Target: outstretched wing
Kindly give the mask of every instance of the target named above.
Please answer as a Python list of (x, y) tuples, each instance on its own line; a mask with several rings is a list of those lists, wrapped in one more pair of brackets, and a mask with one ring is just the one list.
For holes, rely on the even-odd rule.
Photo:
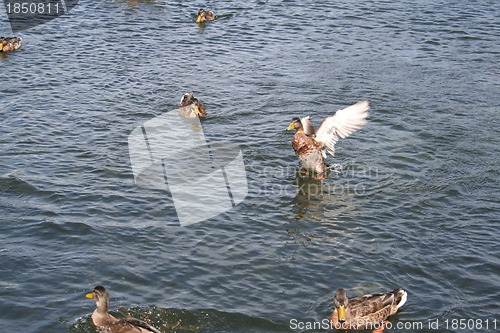
[(340, 138), (345, 138), (360, 128), (367, 122), (366, 118), (368, 115), (369, 105), (368, 101), (362, 101), (338, 111), (332, 116), (326, 117), (316, 132), (316, 141), (323, 144), (328, 152), (333, 156), (335, 151), (334, 147)]
[(310, 117), (308, 116), (303, 118), (302, 117), (301, 121), (304, 131), (306, 135), (311, 136), (315, 134), (314, 128), (310, 120)]

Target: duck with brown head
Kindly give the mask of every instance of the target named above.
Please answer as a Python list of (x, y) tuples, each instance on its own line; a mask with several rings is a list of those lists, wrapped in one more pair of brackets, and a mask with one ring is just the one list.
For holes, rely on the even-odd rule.
[(199, 9), (197, 16), (196, 23), (203, 23), (211, 21), (214, 21), (216, 18), (216, 16), (213, 11), (201, 9)]
[(0, 52), (6, 52), (15, 51), (19, 49), (21, 47), (22, 43), (22, 39), (18, 37), (0, 37)]
[(181, 98), (179, 106), (179, 112), (182, 117), (187, 118), (198, 118), (196, 117), (202, 118), (206, 117), (207, 113), (202, 103), (196, 98), (194, 96), (195, 90), (190, 93), (185, 93)]
[(333, 156), (335, 151), (334, 147), (340, 138), (345, 138), (359, 129), (366, 123), (366, 118), (368, 114), (369, 105), (367, 101), (363, 101), (338, 111), (333, 115), (325, 118), (316, 132), (308, 116), (301, 119), (293, 117), (287, 130), (297, 130), (292, 141), (292, 145), (302, 167), (302, 172), (305, 173), (311, 172), (316, 174), (319, 179), (324, 178), (326, 172), (328, 167), (325, 163), (326, 153), (328, 152)]
[(106, 289), (101, 286), (96, 286), (91, 293), (89, 293), (85, 296), (88, 298), (94, 299), (96, 303), (96, 308), (91, 317), (95, 326), (97, 326), (100, 332), (113, 333), (161, 333), (160, 331), (144, 321), (130, 317), (118, 319), (113, 316), (108, 312), (109, 304), (110, 304), (109, 295)]
[(343, 288), (339, 288), (336, 293), (334, 299), (334, 309), (330, 317), (331, 326), (336, 329), (349, 330), (377, 329), (381, 327), (388, 316), (394, 315), (400, 307), (404, 305), (407, 299), (407, 292), (402, 289), (396, 289), (390, 292), (375, 294), (370, 294), (349, 299), (348, 300), (346, 292)]

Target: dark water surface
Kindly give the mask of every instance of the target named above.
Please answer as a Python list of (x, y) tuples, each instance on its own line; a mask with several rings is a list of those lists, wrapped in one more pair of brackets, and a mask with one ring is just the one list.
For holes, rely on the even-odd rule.
[[(408, 301), (391, 323), (422, 323), (424, 328), (390, 329), (385, 332), (453, 332), (452, 320), (478, 318), (484, 323), (466, 331), (493, 332), (493, 320), (500, 320), (499, 195), (499, 1), (263, 1), (201, 2), (108, 1), (82, 2), (66, 16), (19, 34), (25, 40), (22, 50), (0, 57), (0, 162), (0, 320), (2, 332), (96, 332), (89, 319), (95, 305), (83, 295), (98, 283), (111, 289), (111, 309), (147, 319), (164, 331), (187, 332), (290, 332), (290, 320), (318, 322), (330, 315), (335, 289), (345, 287), (352, 296), (402, 287), (408, 291)], [(210, 114), (202, 123), (207, 140), (238, 143), (244, 154), (250, 192), (244, 202), (225, 214), (187, 227), (180, 227), (170, 194), (135, 186), (126, 141), (131, 131), (144, 122), (176, 107), (182, 93), (195, 89)], [(290, 145), (292, 134), (284, 131), (292, 116), (311, 116), (315, 124), (336, 110), (366, 98), (372, 107), (368, 124), (356, 134), (338, 143), (336, 156), (328, 161), (338, 170), (323, 181), (297, 179), (297, 162)], [(193, 15), (200, 6), (213, 9), (224, 17), (203, 27), (196, 26)], [(440, 322), (437, 330), (428, 330), (428, 320)]]

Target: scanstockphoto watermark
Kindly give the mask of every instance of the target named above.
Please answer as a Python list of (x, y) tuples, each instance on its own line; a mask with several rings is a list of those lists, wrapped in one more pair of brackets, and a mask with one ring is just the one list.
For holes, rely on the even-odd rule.
[[(239, 146), (228, 142), (221, 142), (211, 143), (207, 141), (199, 118), (190, 118), (180, 109), (164, 113), (143, 123), (132, 131), (128, 138), (129, 155), (135, 182), (138, 186), (147, 189), (169, 191), (181, 226), (185, 226), (206, 220), (228, 211), (243, 201), (248, 193), (247, 177), (242, 152)], [(163, 195), (160, 191), (152, 194), (157, 195)]]
[(77, 0), (4, 0), (5, 9), (11, 28), (14, 33), (34, 27), (48, 22), (67, 13), (77, 5), (79, 1)]
[(423, 323), (419, 322), (399, 322), (394, 324), (390, 322), (375, 322), (362, 319), (351, 320), (349, 324), (338, 322), (334, 323), (326, 318), (320, 321), (302, 321), (295, 319), (291, 319), (289, 322), (289, 327), (293, 330), (347, 330), (349, 329), (378, 330), (382, 328), (413, 329), (423, 329)]
[(361, 195), (367, 192), (366, 185), (362, 183), (348, 182), (325, 182), (310, 180), (308, 180), (303, 182), (299, 181), (298, 184), (291, 183), (287, 184), (279, 184), (269, 181), (265, 181), (261, 183), (258, 189), (258, 195), (261, 196), (273, 197), (286, 196), (293, 196), (298, 194), (312, 198), (324, 195)]
[[(330, 166), (328, 171), (329, 177), (352, 178), (377, 178), (379, 175), (379, 170), (378, 166), (365, 165), (365, 164), (355, 161), (350, 161), (343, 164), (333, 164)], [(268, 166), (260, 169), (250, 166), (247, 168), (253, 172), (258, 173), (260, 177), (265, 177), (284, 178), (297, 175), (303, 178), (310, 178), (308, 175), (300, 173), (301, 169), (296, 165), (291, 166), (281, 167), (274, 167)]]
[(382, 328), (402, 330), (422, 330), (428, 327), (423, 325), (425, 324), (419, 321), (411, 322), (394, 322), (396, 323), (388, 322), (377, 322), (362, 320), (351, 321), (351, 329), (344, 323), (338, 323), (334, 324), (328, 319), (324, 319), (321, 321), (300, 321), (296, 319), (291, 319), (288, 326), (293, 330), (301, 331), (304, 330), (338, 330), (357, 329), (361, 328), (364, 330), (379, 330)]
[[(441, 319), (437, 318), (420, 321), (377, 322), (362, 320), (351, 321), (351, 325), (357, 326), (369, 330), (378, 330), (382, 328), (397, 330), (410, 330), (414, 331), (419, 330), (476, 330), (495, 331), (499, 328), (497, 319), (490, 318), (486, 319), (480, 318), (451, 318)], [(328, 318), (321, 321), (303, 321), (296, 319), (289, 320), (289, 327), (293, 330), (301, 331), (306, 330), (344, 330), (348, 329), (345, 323), (339, 323), (333, 324)]]
[[(367, 166), (360, 163), (350, 162), (344, 165), (336, 164), (331, 167), (327, 179), (323, 181), (315, 178), (314, 176), (301, 173), (299, 168), (295, 166), (283, 167), (267, 167), (259, 171), (253, 170), (258, 176), (258, 195), (271, 197), (282, 196), (292, 196), (298, 194), (310, 197), (316, 197), (322, 195), (360, 195), (366, 193), (367, 187), (365, 180), (370, 179), (375, 179), (379, 176), (379, 171), (378, 167)], [(292, 178), (297, 179), (293, 183), (286, 181), (277, 182), (276, 179), (289, 179)]]

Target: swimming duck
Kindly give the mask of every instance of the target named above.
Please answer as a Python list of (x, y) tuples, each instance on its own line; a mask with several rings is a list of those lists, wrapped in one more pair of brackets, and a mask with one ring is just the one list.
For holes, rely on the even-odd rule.
[(365, 100), (344, 109), (338, 111), (332, 116), (326, 117), (316, 132), (308, 116), (302, 119), (293, 118), (287, 130), (295, 129), (296, 131), (292, 141), (292, 145), (302, 167), (302, 172), (306, 173), (310, 171), (317, 174), (319, 179), (324, 178), (324, 175), (328, 168), (324, 161), (326, 157), (327, 152), (333, 156), (335, 151), (334, 146), (340, 138), (345, 138), (363, 126), (366, 122), (366, 118), (368, 115), (369, 103)]
[(198, 99), (194, 97), (194, 91), (192, 92), (183, 94), (179, 106), (179, 112), (183, 118), (195, 118), (197, 117), (202, 118), (206, 116), (206, 111), (202, 103)]
[(336, 293), (334, 299), (334, 310), (331, 315), (329, 320), (333, 328), (347, 330), (379, 329), (383, 324), (384, 320), (389, 316), (395, 314), (402, 305), (404, 305), (407, 299), (407, 292), (402, 289), (396, 289), (390, 292), (375, 294), (370, 294), (354, 298), (348, 299), (344, 288), (339, 288)]
[(17, 37), (0, 37), (0, 52), (6, 52), (18, 50), (21, 46), (22, 42), (22, 39)]
[(96, 303), (96, 308), (91, 317), (94, 325), (98, 327), (99, 332), (106, 333), (161, 333), (160, 331), (147, 323), (138, 319), (128, 317), (128, 318), (117, 319), (108, 313), (109, 302), (109, 296), (107, 290), (101, 286), (96, 286), (92, 292), (86, 295), (86, 297), (94, 299)]
[(209, 21), (213, 21), (217, 18), (216, 17), (213, 11), (207, 11), (203, 9), (199, 9), (197, 16), (196, 23), (203, 23)]

